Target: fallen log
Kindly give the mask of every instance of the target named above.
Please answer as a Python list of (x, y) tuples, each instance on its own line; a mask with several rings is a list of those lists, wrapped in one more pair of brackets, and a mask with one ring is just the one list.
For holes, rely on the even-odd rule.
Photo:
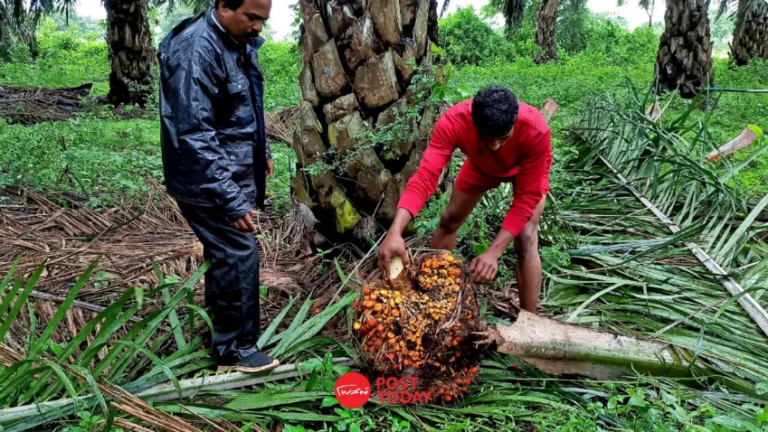
[[(639, 339), (567, 324), (535, 315), (522, 309), (516, 322), (510, 326), (497, 326), (488, 330), (490, 338), (497, 343), (499, 352), (511, 355), (533, 366), (550, 375), (575, 375), (600, 380), (615, 380), (638, 373), (647, 373), (651, 375), (673, 377), (690, 375), (692, 363), (674, 347), (657, 341)], [(705, 367), (702, 363), (696, 366)]]

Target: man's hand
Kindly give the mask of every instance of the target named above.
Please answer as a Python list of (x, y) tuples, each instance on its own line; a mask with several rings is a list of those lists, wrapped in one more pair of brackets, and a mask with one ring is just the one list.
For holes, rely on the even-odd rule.
[(472, 261), (470, 265), (470, 270), (472, 273), (472, 282), (482, 284), (491, 283), (495, 278), (498, 271), (498, 262), (501, 256), (489, 250), (479, 256)]
[(252, 210), (242, 218), (230, 222), (231, 226), (244, 233), (256, 233), (257, 231), (256, 227), (253, 222), (252, 217), (258, 214), (256, 210)]
[(405, 266), (410, 264), (409, 258), (402, 235), (404, 229), (413, 217), (407, 209), (399, 208), (396, 212), (395, 217), (391, 225), (389, 232), (379, 248), (378, 264), (379, 268), (386, 277), (389, 278), (389, 269), (393, 256), (400, 256)]
[(390, 265), (393, 257), (400, 256), (403, 262), (406, 267), (410, 264), (409, 257), (406, 251), (405, 244), (401, 234), (390, 231), (382, 243), (379, 248), (378, 264), (379, 268), (386, 277), (389, 278)]
[(266, 162), (267, 167), (266, 168), (266, 173), (270, 178), (274, 179), (274, 170), (273, 161), (270, 159), (269, 158)]

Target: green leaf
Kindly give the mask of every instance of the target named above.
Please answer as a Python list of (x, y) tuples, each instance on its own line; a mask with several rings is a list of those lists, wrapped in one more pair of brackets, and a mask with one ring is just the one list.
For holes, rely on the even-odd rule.
[(328, 407), (332, 406), (339, 405), (339, 404), (338, 400), (334, 397), (330, 396), (324, 398), (321, 404), (321, 407)]
[(310, 391), (308, 392), (295, 392), (275, 393), (269, 394), (265, 393), (255, 394), (248, 394), (237, 397), (224, 407), (240, 411), (246, 410), (249, 411), (278, 406), (288, 405), (303, 402), (316, 401), (321, 398), (328, 397), (331, 393), (323, 391)]
[[(43, 271), (45, 268), (45, 263), (42, 263), (35, 271), (27, 282), (27, 284), (21, 293), (7, 316), (5, 317), (3, 322), (0, 326), (0, 341), (4, 340), (7, 333), (21, 309), (25, 304), (28, 297), (34, 288)], [(7, 297), (3, 303), (5, 304), (8, 299)]]
[(768, 394), (768, 381), (763, 381), (765, 382), (758, 383), (755, 387), (755, 391), (757, 395), (761, 395)]
[(610, 410), (612, 410), (616, 408), (618, 404), (618, 401), (616, 397), (611, 397), (613, 398), (610, 398), (607, 404), (607, 408)]
[(763, 136), (763, 129), (753, 124), (749, 124), (751, 125), (747, 125), (747, 128), (757, 135), (758, 137), (759, 138)]
[[(37, 343), (30, 348), (28, 358), (35, 358), (45, 347), (51, 341), (51, 337), (59, 324), (63, 319), (79, 293), (89, 278), (96, 265), (94, 262), (89, 266), (70, 290), (64, 301), (59, 307), (41, 336)], [(60, 354), (60, 348), (57, 354)]]
[(668, 405), (673, 405), (677, 403), (677, 398), (669, 393), (662, 391), (661, 394), (661, 398), (664, 403)]
[(628, 401), (628, 405), (631, 406), (644, 407), (648, 406), (642, 395), (632, 395)]
[(305, 387), (305, 391), (311, 391), (315, 388), (319, 381), (319, 376), (317, 367), (316, 369), (315, 367), (312, 371), (310, 378), (309, 378)]
[(162, 360), (153, 353), (146, 348), (142, 346), (136, 344), (123, 341), (118, 341), (117, 344), (132, 347), (138, 350), (151, 360), (155, 365), (159, 366), (169, 379), (169, 380), (175, 388), (180, 399), (183, 399), (182, 391), (174, 373), (170, 369)]
[(441, 48), (435, 44), (433, 43), (431, 46), (431, 51), (435, 54), (445, 57), (447, 53), (446, 52), (443, 48)]
[[(21, 256), (19, 256), (14, 262), (11, 266), (7, 273), (0, 284), (0, 293), (3, 293), (10, 282), (17, 268), (21, 261)], [(7, 308), (0, 308), (0, 317), (4, 313)], [(6, 297), (3, 303), (8, 300), (9, 297)]]
[(742, 238), (751, 227), (755, 220), (760, 214), (767, 205), (768, 207), (768, 195), (766, 195), (753, 209), (740, 225), (736, 231), (731, 236), (727, 243), (722, 248), (718, 250), (714, 258), (721, 262), (734, 252), (734, 250), (738, 242), (742, 241)]
[(764, 423), (768, 422), (768, 405), (766, 405), (762, 413), (760, 413), (757, 417), (758, 424), (759, 423)]
[(470, 98), (472, 95), (472, 91), (467, 85), (463, 84), (458, 87), (458, 91), (462, 98), (467, 99), (465, 98)]
[[(184, 347), (187, 343), (182, 330), (178, 316), (174, 308), (172, 308), (169, 313), (168, 317), (174, 336), (178, 348), (180, 349)], [(170, 292), (166, 284), (165, 278), (161, 270), (154, 260), (151, 263), (160, 285), (165, 287), (161, 290), (163, 299), (166, 304), (171, 300)]]
[(588, 299), (579, 306), (571, 315), (568, 320), (568, 322), (574, 322), (581, 312), (583, 312), (586, 307), (593, 302), (604, 295), (620, 287), (625, 285), (622, 283), (618, 283), (604, 289), (595, 294)]
[(292, 321), (288, 329), (283, 332), (283, 337), (276, 347), (269, 353), (273, 357), (278, 358), (281, 353), (290, 346), (293, 342), (300, 334), (298, 330), (301, 326), (310, 309), (312, 302), (308, 297)]

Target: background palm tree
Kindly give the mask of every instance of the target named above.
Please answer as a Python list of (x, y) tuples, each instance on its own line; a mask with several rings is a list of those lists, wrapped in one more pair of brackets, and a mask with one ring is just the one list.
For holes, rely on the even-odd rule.
[[(653, 15), (655, 10), (656, 0), (639, 0), (638, 5), (645, 10), (649, 18), (649, 24), (648, 22), (649, 27), (653, 27)], [(618, 6), (623, 6), (628, 2), (625, 0), (618, 0), (617, 3)]]
[(38, 47), (35, 33), (41, 17), (45, 14), (59, 13), (64, 15), (68, 24), (70, 14), (74, 12), (75, 0), (33, 0), (29, 1), (15, 0), (0, 0), (0, 54), (4, 47), (8, 47), (16, 41), (25, 44), (29, 47), (30, 54), (34, 59), (38, 54)]
[(537, 12), (536, 29), (536, 44), (544, 51), (535, 58), (536, 62), (543, 63), (550, 61), (557, 60), (557, 40), (556, 36), (558, 13), (558, 0), (542, 0)]
[(151, 67), (155, 61), (155, 51), (153, 47), (151, 30), (148, 20), (148, 0), (105, 0), (104, 5), (107, 12), (107, 39), (110, 50), (111, 71), (110, 78), (110, 90), (107, 98), (110, 103), (116, 106), (123, 104), (134, 104), (145, 105), (152, 92), (152, 82)]
[(724, 0), (719, 3), (718, 19), (730, 9), (732, 13), (729, 19), (734, 19), (736, 23), (733, 38), (731, 55), (733, 63), (737, 66), (747, 65), (753, 59), (768, 59), (768, 3), (764, 0)]
[(419, 64), (429, 69), (433, 43), (437, 37), (437, 0), (374, 0), (368, 1), (300, 0), (301, 35), (299, 44), (304, 66), (299, 78), (304, 100), (300, 105), (299, 122), (293, 142), (298, 162), (297, 174), (292, 180), (292, 190), (299, 200), (312, 209), (326, 235), (352, 234), (358, 239), (367, 240), (377, 232), (377, 222), (387, 226), (393, 218), (403, 187), (418, 166), (437, 115), (436, 109), (428, 104), (430, 86), (411, 86)]
[(665, 30), (661, 37), (660, 46), (656, 64), (657, 76), (656, 89), (658, 93), (669, 91), (679, 90), (682, 97), (690, 99), (695, 97), (703, 87), (707, 87), (714, 82), (713, 73), (712, 48), (708, 14), (709, 0), (667, 0), (667, 8), (665, 16)]
[(586, 27), (587, 0), (491, 0), (488, 6), (489, 10), (501, 12), (505, 19), (505, 27), (509, 37), (513, 39), (523, 24), (527, 13), (535, 13), (535, 42), (543, 50), (536, 56), (535, 61), (543, 63), (557, 59), (558, 41), (567, 50), (575, 52), (585, 48), (584, 36)]

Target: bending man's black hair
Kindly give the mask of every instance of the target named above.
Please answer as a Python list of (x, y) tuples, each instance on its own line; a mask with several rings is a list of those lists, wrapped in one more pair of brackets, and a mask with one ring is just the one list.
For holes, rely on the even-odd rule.
[(483, 135), (490, 137), (502, 137), (507, 135), (513, 128), (517, 120), (519, 112), (519, 104), (517, 96), (507, 88), (499, 86), (491, 86), (480, 91), (473, 100), (472, 107), (472, 117), (476, 128)]

